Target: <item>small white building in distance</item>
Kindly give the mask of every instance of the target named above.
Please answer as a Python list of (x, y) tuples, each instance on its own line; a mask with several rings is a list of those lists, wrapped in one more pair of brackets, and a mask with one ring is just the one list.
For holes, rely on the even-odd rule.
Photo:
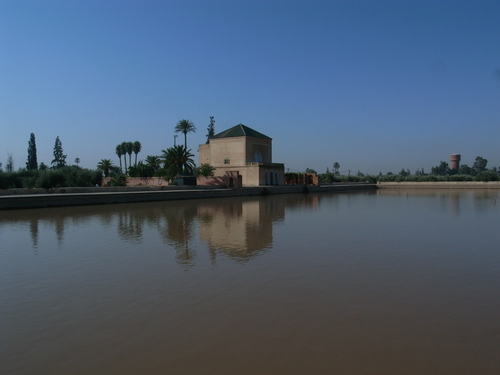
[(272, 163), (272, 140), (271, 138), (248, 127), (242, 124), (239, 124), (212, 137), (208, 143), (199, 146), (199, 164), (211, 164), (215, 169), (214, 176), (222, 176), (229, 172), (232, 175), (239, 174), (243, 186), (284, 185), (284, 163)]

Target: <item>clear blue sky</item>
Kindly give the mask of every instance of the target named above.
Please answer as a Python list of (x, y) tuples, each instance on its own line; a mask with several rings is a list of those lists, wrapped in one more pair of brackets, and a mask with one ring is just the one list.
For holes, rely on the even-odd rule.
[(100, 159), (109, 158), (118, 164), (115, 146), (123, 141), (141, 141), (143, 148), (139, 160), (173, 145), (174, 127), (181, 118), (193, 121), (198, 131), (188, 136), (188, 146), (197, 155), (197, 145), (205, 142), (210, 116), (215, 116), (216, 133), (242, 123), (273, 138), (273, 160), (296, 172), (308, 167), (323, 172), (338, 161), (343, 172), (350, 170), (377, 174), (424, 167), (426, 171), (454, 153), (462, 153), (462, 162), (471, 165), (477, 155), (489, 159), (488, 167), (500, 165), (500, 1), (418, 0), (380, 1), (211, 0), (117, 1), (95, 0), (0, 0), (0, 161), (5, 165), (9, 151), (13, 156), (15, 169), (25, 166), (30, 133), (35, 133), (39, 161), (50, 165), (55, 139), (59, 135), (69, 163), (80, 157), (82, 167), (94, 168)]

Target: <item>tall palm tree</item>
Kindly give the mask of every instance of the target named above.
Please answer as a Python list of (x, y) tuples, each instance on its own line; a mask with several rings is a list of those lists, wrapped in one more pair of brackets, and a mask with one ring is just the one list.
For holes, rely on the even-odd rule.
[(131, 156), (133, 152), (134, 148), (134, 146), (133, 142), (126, 142), (126, 150), (129, 156), (129, 167), (133, 166), (132, 165), (131, 160)]
[(137, 156), (140, 151), (141, 151), (142, 147), (141, 143), (139, 141), (135, 141), (133, 144), (133, 151), (135, 154), (135, 165), (137, 165)]
[(174, 175), (181, 174), (192, 174), (195, 167), (195, 164), (192, 158), (194, 156), (191, 152), (191, 150), (187, 150), (184, 145), (177, 145), (162, 151), (163, 153), (162, 158), (165, 164), (165, 168)]
[(120, 172), (122, 172), (122, 158), (121, 160), (122, 153), (122, 149), (120, 144), (116, 146), (115, 151), (116, 154), (119, 158), (120, 168)]
[(122, 156), (123, 154), (125, 167), (124, 173), (126, 174), (128, 170), (126, 157), (127, 151), (127, 142), (123, 142), (120, 144), (121, 152)]
[(97, 165), (97, 169), (101, 171), (104, 175), (104, 177), (109, 177), (110, 172), (112, 169), (113, 168), (113, 164), (111, 160), (109, 159), (101, 159), (101, 160)]
[(184, 146), (187, 150), (187, 133), (194, 132), (196, 132), (196, 128), (193, 122), (189, 120), (183, 119), (177, 123), (177, 124), (175, 128), (175, 132), (180, 133), (181, 131), (184, 135), (185, 139), (185, 144)]
[(334, 172), (337, 175), (339, 175), (339, 171), (340, 165), (338, 162), (336, 162), (333, 164)]

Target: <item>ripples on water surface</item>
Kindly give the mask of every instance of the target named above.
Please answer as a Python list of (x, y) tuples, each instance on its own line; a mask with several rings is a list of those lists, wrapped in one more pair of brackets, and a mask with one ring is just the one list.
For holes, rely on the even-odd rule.
[(0, 211), (0, 374), (460, 374), (500, 374), (500, 262), (499, 239), (500, 196), (497, 191), (465, 191), (383, 192), (376, 193), (299, 195), (9, 211)]

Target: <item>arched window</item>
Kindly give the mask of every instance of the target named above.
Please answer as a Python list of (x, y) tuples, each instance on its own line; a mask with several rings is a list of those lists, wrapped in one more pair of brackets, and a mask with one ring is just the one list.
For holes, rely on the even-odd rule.
[(260, 150), (256, 150), (254, 154), (254, 162), (257, 162), (262, 163), (263, 161), (263, 155), (261, 151)]

